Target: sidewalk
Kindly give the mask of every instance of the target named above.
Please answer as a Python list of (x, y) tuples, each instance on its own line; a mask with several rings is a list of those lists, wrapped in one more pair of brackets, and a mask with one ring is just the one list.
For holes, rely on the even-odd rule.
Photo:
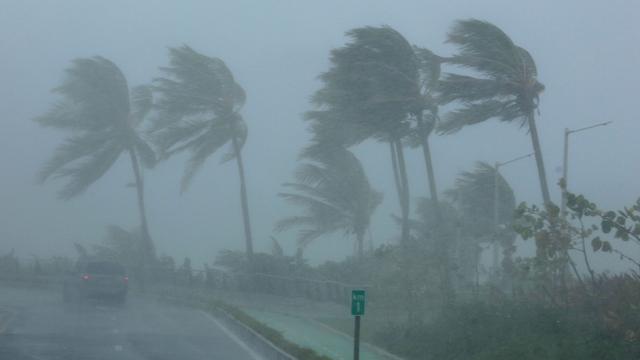
[[(353, 340), (350, 334), (343, 333), (317, 321), (319, 318), (352, 319), (349, 313), (350, 309), (346, 305), (320, 302), (314, 302), (301, 298), (285, 298), (271, 295), (236, 293), (217, 294), (221, 300), (239, 307), (257, 320), (281, 332), (285, 338), (301, 346), (310, 348), (321, 354), (336, 360), (343, 360), (352, 359), (353, 353)], [(398, 358), (366, 343), (361, 343), (360, 353), (362, 360), (397, 360)]]
[[(343, 360), (352, 359), (353, 353), (353, 339), (331, 330), (321, 325), (310, 320), (298, 316), (273, 312), (245, 308), (242, 309), (258, 320), (281, 332), (285, 338), (301, 346), (310, 348), (321, 354), (336, 360)], [(362, 359), (373, 360), (387, 360), (391, 358), (374, 351), (368, 344), (361, 344), (360, 354)]]

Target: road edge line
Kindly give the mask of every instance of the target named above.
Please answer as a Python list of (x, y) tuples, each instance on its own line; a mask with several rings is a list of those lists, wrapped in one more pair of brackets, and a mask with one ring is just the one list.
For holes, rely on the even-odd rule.
[[(332, 327), (320, 321), (313, 319), (309, 317), (300, 317), (303, 319), (319, 327), (325, 328), (325, 329), (350, 340), (352, 342), (354, 337), (342, 331)], [(397, 360), (406, 360), (401, 357), (397, 355), (393, 354), (386, 350), (381, 348), (378, 346), (365, 341), (361, 341), (361, 344), (373, 351), (381, 355), (390, 359)]]
[(203, 310), (198, 310), (203, 314), (210, 320), (216, 324), (224, 333), (238, 344), (242, 348), (253, 358), (256, 360), (266, 360), (262, 356), (258, 355), (247, 343), (242, 340), (222, 323), (222, 322), (209, 313)]

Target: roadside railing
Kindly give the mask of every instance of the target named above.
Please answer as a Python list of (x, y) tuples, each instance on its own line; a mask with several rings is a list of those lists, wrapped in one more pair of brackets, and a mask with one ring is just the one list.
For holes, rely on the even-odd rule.
[[(349, 284), (337, 281), (316, 279), (261, 273), (231, 272), (221, 268), (187, 269), (183, 268), (173, 269), (156, 267), (145, 269), (130, 269), (129, 275), (131, 287), (183, 287), (191, 289), (204, 289), (266, 294), (287, 297), (297, 297), (317, 301), (347, 304), (352, 288), (369, 288), (369, 286)], [(65, 275), (73, 271), (70, 264), (61, 264), (59, 259), (38, 259), (29, 261), (22, 260), (19, 266), (0, 268), (0, 283), (28, 286), (47, 287), (61, 286)]]

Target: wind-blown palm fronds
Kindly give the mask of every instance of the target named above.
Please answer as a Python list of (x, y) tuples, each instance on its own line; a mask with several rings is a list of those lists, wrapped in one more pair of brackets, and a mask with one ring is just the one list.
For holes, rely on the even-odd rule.
[(494, 266), (498, 261), (498, 246), (502, 246), (504, 257), (503, 265), (511, 266), (511, 257), (515, 251), (513, 243), (515, 239), (515, 233), (512, 229), (513, 218), (516, 204), (513, 190), (504, 177), (492, 166), (484, 162), (478, 162), (474, 170), (461, 173), (456, 180), (454, 188), (445, 193), (458, 208), (462, 218), (460, 223), (464, 234), (469, 246), (476, 247), (481, 243), (493, 243), (494, 249)]
[(136, 87), (130, 93), (126, 79), (118, 67), (112, 62), (102, 57), (76, 59), (66, 71), (66, 76), (63, 83), (53, 91), (61, 95), (62, 99), (45, 114), (35, 119), (43, 126), (57, 128), (71, 133), (66, 139), (54, 152), (52, 157), (44, 165), (38, 174), (38, 180), (43, 182), (51, 178), (63, 178), (68, 180), (59, 193), (62, 199), (69, 199), (82, 193), (109, 170), (124, 152), (129, 154), (135, 178), (142, 231), (146, 241), (148, 256), (153, 256), (153, 244), (149, 235), (144, 204), (144, 190), (139, 162), (151, 167), (155, 161), (155, 153), (146, 141), (141, 130), (143, 121), (151, 109), (152, 97), (148, 87)]
[(154, 89), (160, 95), (156, 105), (159, 115), (156, 120), (153, 132), (155, 141), (165, 158), (179, 152), (186, 151), (190, 153), (181, 186), (182, 191), (186, 190), (192, 178), (204, 164), (206, 160), (224, 146), (229, 144), (230, 148), (222, 157), (223, 162), (235, 159), (238, 167), (246, 246), (248, 256), (253, 255), (253, 247), (243, 164), (241, 151), (248, 135), (247, 126), (239, 112), (246, 100), (246, 94), (224, 62), (218, 58), (205, 56), (186, 46), (169, 49), (170, 65), (161, 69), (167, 76), (156, 79)]
[(330, 58), (332, 68), (319, 76), (324, 86), (313, 95), (312, 101), (318, 109), (307, 113), (306, 118), (311, 121), (316, 140), (325, 143), (328, 138), (337, 138), (346, 146), (353, 145), (370, 138), (389, 143), (403, 221), (402, 228), (402, 238), (406, 240), (409, 234), (409, 193), (402, 141), (410, 131), (410, 114), (419, 112), (422, 104), (417, 60), (413, 48), (401, 34), (392, 28), (384, 27), (364, 27), (351, 30), (346, 34), (351, 40), (345, 46), (332, 50)]
[(546, 176), (535, 121), (535, 111), (538, 107), (539, 95), (545, 88), (537, 79), (538, 74), (534, 60), (528, 51), (514, 43), (504, 32), (494, 25), (484, 21), (472, 19), (456, 22), (448, 36), (448, 41), (458, 47), (458, 53), (447, 60), (449, 63), (473, 70), (480, 77), (447, 73), (439, 87), (440, 99), (443, 103), (458, 102), (461, 106), (447, 114), (439, 126), (438, 131), (445, 134), (457, 132), (465, 126), (476, 124), (494, 118), (507, 122), (519, 121), (522, 126), (528, 126), (535, 153), (544, 203), (550, 202)]
[(382, 199), (382, 194), (372, 189), (360, 163), (354, 155), (346, 149), (338, 147), (334, 147), (323, 152), (314, 152), (314, 158), (305, 157), (308, 161), (300, 165), (295, 175), (296, 182), (282, 184), (289, 191), (278, 194), (287, 202), (302, 209), (300, 215), (288, 217), (281, 220), (275, 225), (275, 231), (279, 232), (295, 228), (299, 228), (297, 237), (298, 243), (301, 248), (321, 236), (337, 232), (343, 232), (348, 235), (355, 235), (358, 247), (358, 254), (362, 256), (363, 248), (363, 239), (369, 225), (370, 218)]

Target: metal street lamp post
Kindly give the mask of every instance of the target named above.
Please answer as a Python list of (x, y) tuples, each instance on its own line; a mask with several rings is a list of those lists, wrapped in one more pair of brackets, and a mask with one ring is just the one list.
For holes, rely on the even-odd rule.
[(567, 199), (568, 177), (568, 162), (569, 140), (569, 135), (575, 133), (587, 130), (598, 127), (605, 126), (613, 122), (612, 121), (608, 121), (577, 129), (571, 129), (565, 128), (564, 133), (564, 142), (563, 165), (563, 171), (562, 180), (563, 184), (561, 204), (561, 215), (563, 219), (566, 219), (566, 203)]
[(499, 224), (499, 203), (500, 199), (499, 186), (499, 180), (500, 176), (499, 171), (500, 167), (504, 166), (523, 159), (531, 157), (534, 153), (529, 153), (529, 154), (517, 157), (513, 159), (503, 162), (495, 162), (494, 182), (494, 186), (493, 217), (494, 229), (495, 237), (493, 247), (493, 266), (494, 270), (498, 268), (499, 250), (498, 234), (499, 230), (498, 228)]

